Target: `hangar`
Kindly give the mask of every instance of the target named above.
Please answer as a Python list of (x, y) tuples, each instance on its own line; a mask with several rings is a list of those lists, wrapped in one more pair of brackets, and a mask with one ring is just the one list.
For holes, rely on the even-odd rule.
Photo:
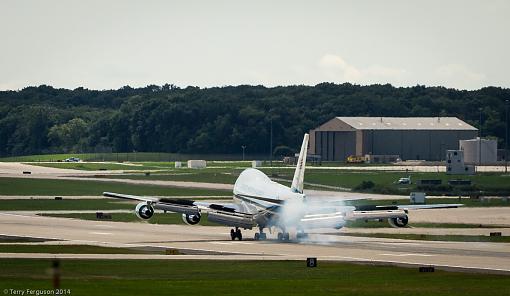
[(397, 155), (403, 160), (427, 160), (431, 161), (444, 160), (447, 150), (454, 150), (459, 149), (459, 140), (473, 139), (478, 135), (478, 129), (455, 117), (336, 117), (310, 131), (310, 144), (309, 153), (321, 156), (322, 160), (331, 161), (345, 161), (348, 156), (353, 155)]

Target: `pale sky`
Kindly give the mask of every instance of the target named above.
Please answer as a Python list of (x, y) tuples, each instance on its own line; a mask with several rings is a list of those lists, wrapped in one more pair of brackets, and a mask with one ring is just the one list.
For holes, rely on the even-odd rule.
[(476, 89), (486, 86), (510, 87), (510, 1), (423, 0), (323, 1), (240, 1), (146, 1), (0, 0), (0, 90), (14, 89), (43, 84), (72, 89), (81, 86), (93, 89), (115, 89), (125, 85), (138, 86), (169, 83), (184, 87), (190, 85), (204, 87), (245, 84), (270, 86), (303, 84), (312, 85), (323, 82), (367, 84), (390, 83), (396, 86), (437, 85), (462, 89)]

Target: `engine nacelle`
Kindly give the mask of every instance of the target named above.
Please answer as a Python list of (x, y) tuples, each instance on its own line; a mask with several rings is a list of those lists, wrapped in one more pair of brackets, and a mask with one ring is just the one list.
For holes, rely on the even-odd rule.
[(151, 218), (154, 214), (154, 210), (152, 206), (151, 206), (145, 202), (144, 202), (137, 204), (137, 205), (135, 209), (135, 213), (138, 218), (146, 220)]
[(388, 221), (389, 223), (392, 227), (399, 228), (407, 226), (409, 220), (407, 215), (403, 217), (389, 218)]
[(199, 223), (201, 218), (201, 215), (198, 213), (194, 214), (182, 214), (182, 218), (183, 222), (187, 224), (188, 225), (195, 225)]

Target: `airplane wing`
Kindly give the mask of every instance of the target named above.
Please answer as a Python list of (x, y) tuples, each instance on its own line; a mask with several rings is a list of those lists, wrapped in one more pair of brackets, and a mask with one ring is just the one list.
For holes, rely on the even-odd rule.
[[(392, 226), (397, 227), (403, 227), (407, 225), (408, 221), (408, 210), (429, 209), (454, 208), (464, 206), (461, 204), (435, 204), (421, 205), (417, 204), (409, 205), (370, 205), (329, 207), (325, 204), (321, 205), (317, 204), (308, 204), (305, 206), (307, 211), (300, 220), (299, 223), (303, 228), (341, 228), (347, 221), (362, 220), (372, 220), (387, 219)], [(285, 214), (285, 209), (280, 213)]]
[(151, 208), (183, 214), (183, 221), (189, 224), (196, 224), (200, 221), (201, 214), (206, 213), (209, 221), (229, 226), (246, 228), (250, 229), (254, 226), (254, 222), (256, 217), (255, 213), (250, 213), (236, 204), (230, 203), (213, 203), (183, 199), (159, 198), (130, 195), (108, 192), (104, 192), (102, 196), (122, 199), (139, 201)]

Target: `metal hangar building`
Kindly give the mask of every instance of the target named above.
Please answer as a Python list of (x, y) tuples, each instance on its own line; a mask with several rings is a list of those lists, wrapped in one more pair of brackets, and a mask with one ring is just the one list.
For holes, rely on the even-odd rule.
[(349, 155), (397, 155), (403, 160), (422, 160), (435, 161), (445, 159), (446, 151), (459, 149), (459, 140), (464, 140), (476, 138), (478, 129), (455, 117), (336, 117), (310, 131), (310, 154), (320, 155), (323, 161), (345, 161)]

